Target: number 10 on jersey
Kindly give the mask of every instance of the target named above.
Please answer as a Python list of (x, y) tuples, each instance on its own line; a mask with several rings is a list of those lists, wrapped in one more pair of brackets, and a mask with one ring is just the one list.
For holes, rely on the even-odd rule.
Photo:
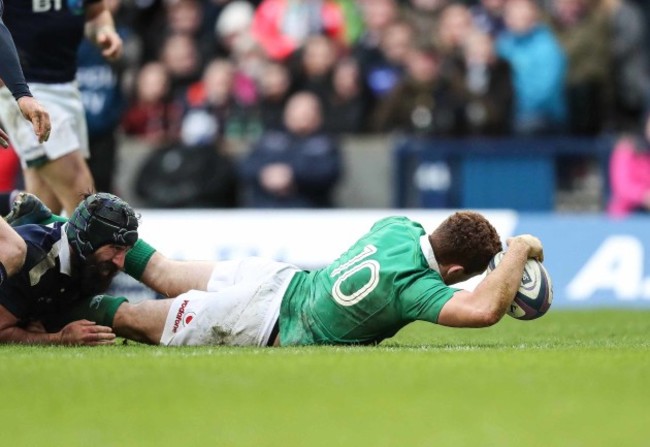
[[(367, 245), (360, 254), (357, 255), (339, 267), (332, 271), (330, 276), (333, 278), (337, 277), (331, 292), (332, 296), (337, 303), (343, 306), (351, 306), (359, 302), (372, 292), (376, 288), (379, 283), (380, 265), (376, 260), (365, 259), (378, 251), (374, 245)], [(369, 279), (355, 291), (348, 294), (344, 293), (341, 289), (342, 284), (352, 276), (364, 270), (368, 268)]]

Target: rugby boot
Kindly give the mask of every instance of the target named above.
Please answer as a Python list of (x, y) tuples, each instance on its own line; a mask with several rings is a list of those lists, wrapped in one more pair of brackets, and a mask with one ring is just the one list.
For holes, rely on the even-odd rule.
[(40, 199), (31, 193), (23, 192), (19, 192), (13, 199), (10, 213), (4, 218), (7, 223), (14, 227), (27, 224), (37, 224), (46, 221), (52, 217), (52, 212)]

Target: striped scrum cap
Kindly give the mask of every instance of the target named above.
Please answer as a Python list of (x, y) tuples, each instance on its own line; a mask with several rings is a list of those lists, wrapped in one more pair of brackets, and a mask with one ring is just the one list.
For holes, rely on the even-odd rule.
[(128, 203), (116, 196), (108, 193), (96, 193), (88, 196), (80, 203), (70, 217), (66, 230), (68, 241), (83, 260), (102, 246), (109, 245), (133, 246), (138, 238), (138, 221), (134, 211)]

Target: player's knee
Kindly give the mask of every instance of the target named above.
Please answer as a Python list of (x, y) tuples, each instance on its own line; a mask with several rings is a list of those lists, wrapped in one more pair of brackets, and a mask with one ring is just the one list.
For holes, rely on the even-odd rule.
[(151, 340), (145, 326), (141, 323), (146, 320), (143, 319), (142, 304), (137, 304), (123, 303), (116, 312), (113, 322), (113, 329), (116, 335), (128, 339), (143, 343), (152, 344), (156, 344), (156, 341)]
[(56, 187), (58, 184), (60, 188), (74, 189), (85, 188), (87, 193), (92, 186), (92, 176), (85, 160), (77, 151), (52, 161), (39, 170), (39, 175), (48, 182), (46, 184)]
[(8, 276), (10, 276), (18, 272), (23, 265), (24, 264), (27, 250), (25, 242), (19, 238), (18, 239), (14, 239), (2, 244), (2, 257), (0, 257), (0, 261), (1, 261)]
[(113, 329), (118, 336), (143, 343), (156, 345), (160, 343), (161, 336), (166, 316), (166, 306), (161, 302), (166, 300), (146, 300), (136, 304), (125, 303), (121, 305), (114, 318)]

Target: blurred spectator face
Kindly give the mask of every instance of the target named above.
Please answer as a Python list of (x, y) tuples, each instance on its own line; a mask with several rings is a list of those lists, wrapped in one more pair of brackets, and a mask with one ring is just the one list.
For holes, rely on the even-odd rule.
[(439, 63), (437, 55), (433, 53), (433, 51), (418, 49), (414, 49), (409, 52), (407, 60), (407, 67), (409, 75), (412, 79), (419, 83), (428, 83), (433, 81), (438, 77), (439, 69)]
[(223, 59), (217, 59), (209, 63), (204, 72), (203, 76), (203, 80), (206, 92), (209, 102), (219, 104), (223, 103), (230, 97), (234, 81), (234, 66), (230, 61)]
[(353, 59), (347, 59), (340, 62), (336, 65), (333, 77), (333, 86), (335, 91), (339, 97), (346, 98), (353, 97), (358, 94), (361, 88), (360, 82), (361, 76), (358, 63)]
[(505, 6), (507, 0), (481, 0), (481, 4), (485, 9), (493, 14), (497, 15), (501, 15)]
[(311, 93), (303, 92), (294, 95), (290, 98), (286, 106), (284, 114), (284, 123), (287, 129), (292, 133), (298, 135), (308, 135), (316, 131), (320, 127), (322, 120), (320, 103), (317, 96)]
[(396, 2), (393, 0), (366, 0), (361, 5), (361, 9), (364, 25), (367, 30), (371, 32), (379, 32), (384, 29), (398, 17), (398, 10)]
[(571, 25), (577, 23), (585, 16), (588, 11), (588, 3), (584, 0), (553, 0), (553, 10), (555, 18), (565, 25)]
[(192, 76), (199, 68), (199, 57), (196, 47), (192, 38), (186, 35), (177, 34), (168, 37), (164, 44), (161, 57), (161, 60), (172, 76), (178, 78), (183, 78)]
[(444, 9), (441, 15), (438, 30), (438, 42), (447, 50), (459, 48), (462, 46), (466, 35), (473, 29), (473, 22), (470, 10), (466, 6), (459, 4), (452, 4)]
[(202, 22), (202, 5), (196, 0), (168, 0), (166, 4), (167, 12), (167, 22), (173, 33), (178, 33), (182, 34), (195, 35), (200, 29)]
[(237, 70), (253, 79), (257, 79), (265, 75), (263, 70), (267, 61), (264, 50), (255, 42), (251, 35), (246, 34), (240, 36), (232, 50), (231, 58), (236, 62)]
[(168, 92), (169, 86), (169, 80), (167, 72), (163, 64), (156, 62), (151, 62), (142, 67), (137, 76), (137, 90), (136, 95), (139, 101), (146, 103), (154, 103), (162, 101)]
[(331, 71), (335, 63), (337, 55), (334, 43), (328, 38), (324, 36), (312, 36), (307, 41), (304, 47), (303, 60), (303, 67), (307, 76), (322, 76)]
[(506, 5), (504, 13), (504, 18), (506, 25), (511, 32), (522, 35), (529, 32), (538, 24), (539, 16), (539, 11), (537, 5), (531, 0), (509, 0)]
[(277, 99), (284, 97), (288, 92), (290, 85), (290, 76), (288, 68), (284, 64), (272, 62), (266, 65), (264, 71), (264, 75), (260, 77), (260, 89), (263, 96), (268, 98)]
[(413, 9), (422, 11), (433, 12), (439, 10), (448, 4), (450, 0), (410, 0), (410, 3)]
[(467, 36), (464, 47), (464, 56), (467, 65), (488, 65), (495, 59), (495, 52), (493, 39), (489, 34), (479, 31), (474, 31)]
[(381, 46), (381, 50), (389, 61), (396, 64), (402, 64), (406, 58), (412, 46), (414, 39), (414, 30), (405, 22), (397, 22), (390, 25), (385, 31), (382, 37)]
[(218, 40), (227, 48), (231, 50), (236, 46), (241, 39), (253, 39), (250, 35), (250, 29), (254, 13), (254, 9), (252, 5), (246, 1), (240, 0), (236, 0), (227, 4), (221, 12), (215, 24), (215, 34)]

